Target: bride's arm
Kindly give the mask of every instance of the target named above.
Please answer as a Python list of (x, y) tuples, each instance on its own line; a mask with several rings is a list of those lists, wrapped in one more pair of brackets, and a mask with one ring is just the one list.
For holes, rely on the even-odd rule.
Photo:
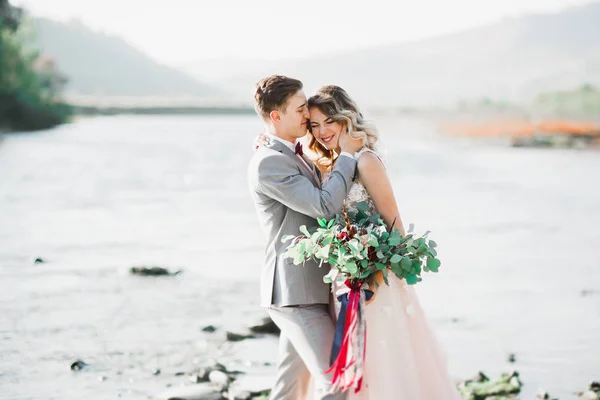
[[(404, 236), (405, 232), (391, 184), (384, 166), (380, 159), (374, 154), (370, 152), (365, 152), (360, 156), (357, 166), (359, 179), (367, 191), (373, 201), (377, 211), (388, 226), (392, 225)], [(371, 285), (373, 291), (376, 292), (376, 287), (384, 284), (383, 279), (383, 273), (379, 272), (374, 277), (372, 282), (378, 285)], [(372, 303), (374, 297), (367, 304)]]
[(380, 159), (374, 154), (370, 152), (365, 152), (360, 157), (357, 165), (359, 178), (374, 203), (376, 209), (384, 221), (388, 226), (394, 223), (394, 227), (404, 236), (405, 232), (400, 216), (392, 187), (385, 168)]

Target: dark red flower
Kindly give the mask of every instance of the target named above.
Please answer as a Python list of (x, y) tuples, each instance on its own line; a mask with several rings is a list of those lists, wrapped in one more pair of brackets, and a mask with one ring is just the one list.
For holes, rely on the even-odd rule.
[(347, 232), (341, 232), (337, 237), (339, 240), (344, 241), (348, 241), (350, 238)]
[(368, 257), (369, 261), (376, 261), (378, 260), (377, 256), (377, 252), (374, 247), (369, 247), (368, 250)]

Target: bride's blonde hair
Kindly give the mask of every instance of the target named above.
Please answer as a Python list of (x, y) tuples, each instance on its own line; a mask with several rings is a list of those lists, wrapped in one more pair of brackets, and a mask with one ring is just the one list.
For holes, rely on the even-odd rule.
[[(349, 135), (356, 139), (361, 139), (364, 146), (374, 151), (378, 140), (378, 134), (375, 126), (372, 122), (365, 120), (357, 105), (344, 89), (338, 86), (332, 85), (327, 85), (318, 89), (317, 93), (308, 99), (308, 105), (309, 109), (314, 107), (318, 109), (332, 121), (341, 123), (346, 129)], [(336, 156), (335, 152), (328, 149), (317, 141), (311, 133), (309, 141), (309, 147), (313, 152), (317, 154), (317, 163), (322, 169), (326, 169), (330, 168), (335, 160)]]

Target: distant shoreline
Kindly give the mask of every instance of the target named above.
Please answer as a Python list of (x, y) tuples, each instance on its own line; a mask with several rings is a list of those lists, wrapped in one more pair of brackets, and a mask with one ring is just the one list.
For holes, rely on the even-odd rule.
[(90, 116), (129, 115), (254, 115), (255, 112), (253, 108), (245, 106), (165, 106), (109, 106), (105, 107), (99, 106), (89, 106), (73, 105), (73, 116)]

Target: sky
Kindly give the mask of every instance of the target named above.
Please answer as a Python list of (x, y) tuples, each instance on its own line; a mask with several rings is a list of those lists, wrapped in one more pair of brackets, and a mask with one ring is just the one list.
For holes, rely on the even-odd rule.
[(93, 29), (120, 36), (145, 53), (165, 64), (175, 66), (205, 60), (226, 58), (241, 59), (271, 59), (294, 58), (360, 47), (374, 46), (416, 40), (484, 25), (508, 18), (538, 12), (557, 12), (567, 7), (587, 3), (591, 0), (365, 0), (276, 0), (172, 0), (168, 1), (146, 0), (11, 0), (12, 4), (25, 7), (34, 15), (65, 21), (78, 19)]

